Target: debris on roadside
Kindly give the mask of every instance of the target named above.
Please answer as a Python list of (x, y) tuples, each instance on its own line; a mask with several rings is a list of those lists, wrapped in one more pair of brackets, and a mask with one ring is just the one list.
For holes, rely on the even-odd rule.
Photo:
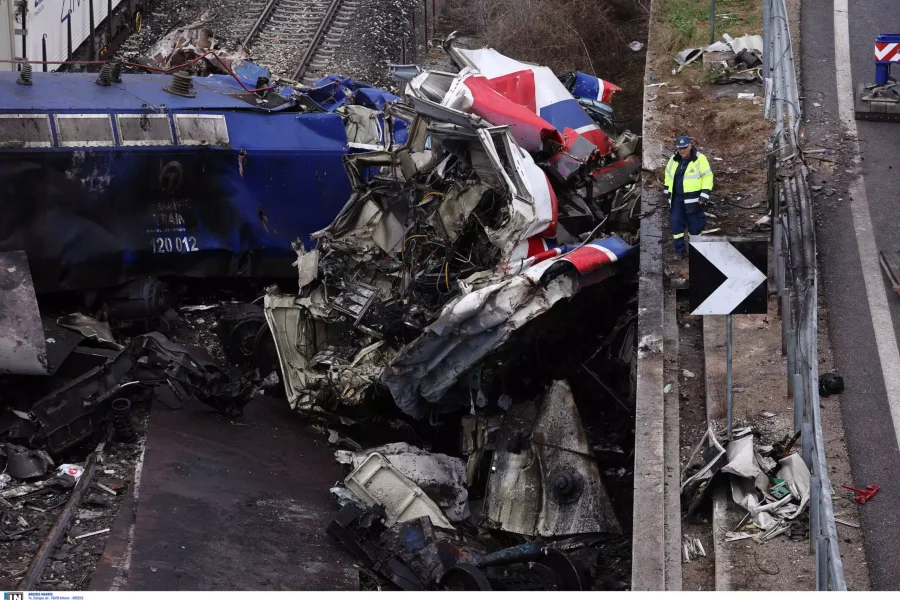
[(688, 66), (698, 61), (702, 62), (704, 69), (713, 71), (709, 77), (711, 81), (717, 84), (761, 82), (760, 68), (762, 63), (763, 42), (761, 36), (746, 35), (736, 39), (725, 33), (722, 37), (723, 41), (717, 41), (705, 47), (688, 48), (676, 53), (675, 60), (679, 67), (672, 69), (673, 76)]
[(707, 556), (706, 552), (702, 544), (698, 538), (685, 535), (682, 545), (682, 559), (684, 563), (689, 563), (698, 558)]
[(841, 488), (848, 490), (854, 494), (853, 499), (856, 503), (863, 505), (874, 497), (880, 489), (880, 486), (876, 485), (866, 485), (864, 490), (845, 485), (841, 485)]
[(835, 372), (829, 372), (821, 375), (819, 379), (819, 393), (823, 398), (842, 393), (844, 390), (844, 381), (842, 376)]
[[(724, 479), (730, 486), (732, 500), (747, 512), (737, 528), (725, 534), (725, 541), (748, 539), (763, 542), (792, 531), (807, 519), (810, 496), (810, 471), (798, 453), (785, 454), (797, 439), (765, 448), (755, 445), (755, 436), (750, 428), (734, 429), (732, 440), (722, 446), (711, 426), (687, 463), (686, 473), (693, 473), (682, 482), (682, 504), (690, 518), (708, 495), (714, 480)], [(704, 462), (694, 462), (699, 455)]]

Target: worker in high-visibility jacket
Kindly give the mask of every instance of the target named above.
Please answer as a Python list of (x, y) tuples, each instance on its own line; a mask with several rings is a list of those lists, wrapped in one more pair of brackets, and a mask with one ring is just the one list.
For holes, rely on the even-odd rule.
[(706, 224), (705, 203), (709, 201), (713, 185), (713, 175), (709, 162), (705, 156), (694, 148), (688, 136), (679, 136), (676, 141), (676, 152), (668, 161), (665, 171), (665, 194), (670, 204), (670, 224), (674, 240), (674, 249), (679, 259), (686, 253), (685, 229), (693, 239), (700, 236)]

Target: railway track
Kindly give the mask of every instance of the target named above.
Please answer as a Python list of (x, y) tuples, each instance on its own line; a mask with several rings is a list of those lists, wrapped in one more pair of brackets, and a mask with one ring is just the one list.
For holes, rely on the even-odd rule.
[(243, 41), (243, 45), (275, 72), (296, 81), (308, 83), (320, 77), (332, 58), (358, 5), (359, 0), (256, 0), (250, 3), (248, 14), (259, 14)]

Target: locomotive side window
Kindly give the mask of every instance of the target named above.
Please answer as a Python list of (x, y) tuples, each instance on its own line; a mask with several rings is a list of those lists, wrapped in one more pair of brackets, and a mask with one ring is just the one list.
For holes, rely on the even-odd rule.
[(0, 115), (0, 147), (7, 148), (31, 148), (52, 147), (53, 143), (48, 115), (10, 114)]
[(115, 146), (115, 142), (110, 115), (84, 114), (59, 114), (54, 116), (56, 123), (60, 147), (92, 147)]
[(179, 144), (193, 146), (216, 146), (227, 147), (230, 143), (227, 126), (224, 115), (208, 115), (174, 114), (176, 131)]
[(169, 146), (174, 144), (167, 114), (117, 114), (116, 118), (121, 146)]

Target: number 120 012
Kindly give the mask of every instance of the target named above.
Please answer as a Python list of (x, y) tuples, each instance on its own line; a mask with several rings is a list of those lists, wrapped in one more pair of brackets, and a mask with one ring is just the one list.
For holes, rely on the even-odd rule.
[(180, 253), (195, 252), (199, 250), (197, 246), (197, 239), (193, 236), (188, 237), (178, 237), (174, 238), (166, 237), (158, 237), (152, 238), (152, 247), (155, 254), (171, 253), (175, 252)]

